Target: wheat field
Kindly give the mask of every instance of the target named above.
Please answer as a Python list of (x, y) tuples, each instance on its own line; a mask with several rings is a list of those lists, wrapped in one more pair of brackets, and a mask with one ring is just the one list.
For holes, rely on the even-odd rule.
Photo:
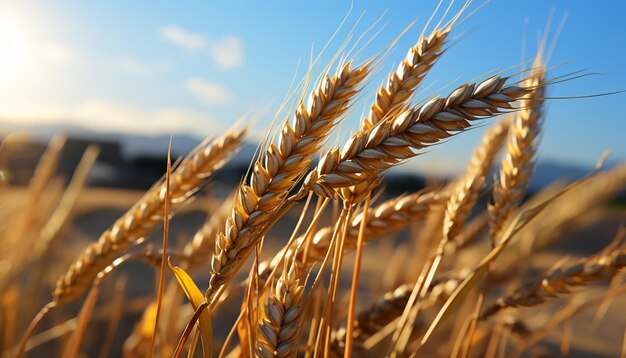
[[(86, 187), (87, 179), (100, 150), (90, 145), (68, 182), (56, 173), (66, 139), (55, 135), (39, 160), (27, 187), (16, 187), (3, 173), (0, 192), (5, 204), (0, 209), (0, 350), (4, 356), (122, 357), (387, 357), (452, 356), (457, 357), (626, 356), (625, 247), (622, 205), (613, 200), (626, 189), (626, 163), (606, 166), (601, 162), (581, 180), (569, 183), (558, 182), (532, 193), (528, 190), (545, 121), (551, 121), (547, 108), (552, 84), (576, 80), (576, 73), (560, 73), (549, 62), (547, 35), (531, 59), (521, 64), (493, 64), (509, 70), (495, 71), (433, 93), (424, 92), (424, 79), (459, 36), (459, 27), (479, 7), (469, 2), (427, 25), (421, 35), (406, 31), (417, 39), (411, 48), (364, 58), (343, 43), (330, 63), (314, 63), (275, 118), (243, 177), (228, 190), (210, 184), (245, 142), (251, 127), (241, 120), (229, 130), (205, 141), (180, 160), (168, 157), (163, 177), (146, 192)], [(461, 176), (397, 195), (387, 187), (388, 173), (410, 160), (428, 160), (428, 152), (477, 127), (488, 127)], [(372, 75), (386, 71), (390, 62), (399, 63), (375, 91), (368, 91)], [(14, 142), (7, 135), (0, 146), (0, 168), (4, 168)], [(347, 116), (359, 116), (359, 126), (345, 129)], [(592, 242), (593, 250), (572, 252), (567, 249)]]

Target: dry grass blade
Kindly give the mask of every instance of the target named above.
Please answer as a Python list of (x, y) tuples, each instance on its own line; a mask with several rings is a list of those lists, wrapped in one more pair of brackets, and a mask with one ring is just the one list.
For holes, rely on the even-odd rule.
[(293, 268), (285, 270), (281, 276), (276, 282), (268, 296), (264, 308), (265, 317), (261, 321), (258, 326), (260, 339), (257, 343), (256, 348), (256, 354), (261, 357), (296, 357), (298, 348), (297, 339), (303, 308), (302, 305), (302, 299), (304, 291), (304, 287), (298, 276), (297, 270)]
[(513, 103), (527, 94), (530, 89), (506, 84), (508, 77), (493, 76), (479, 83), (465, 84), (457, 88), (445, 98), (436, 97), (419, 107), (407, 110), (387, 121), (380, 122), (368, 131), (357, 133), (351, 137), (342, 150), (336, 148), (327, 152), (316, 168), (307, 176), (303, 190), (312, 190), (322, 196), (331, 197), (335, 195), (333, 189), (352, 186), (370, 180), (386, 170), (417, 154), (421, 150), (463, 131), (471, 126), (471, 121), (494, 116), (505, 110), (513, 109)]
[(236, 198), (236, 202), (226, 223), (224, 231), (218, 235), (215, 251), (212, 261), (212, 275), (207, 293), (208, 298), (221, 286), (227, 283), (245, 260), (269, 223), (276, 218), (277, 210), (285, 199), (297, 179), (301, 178), (316, 152), (340, 116), (346, 112), (350, 103), (369, 71), (368, 65), (352, 68), (348, 62), (341, 67), (336, 75), (323, 77), (306, 104), (302, 101), (296, 110), (292, 124), (285, 122), (280, 133), (277, 145), (271, 143), (263, 155), (255, 164), (248, 183), (241, 186)]
[[(63, 276), (58, 280), (53, 295), (54, 300), (59, 303), (69, 302), (84, 292), (98, 273), (130, 247), (138, 242), (153, 229), (157, 226), (163, 217), (163, 213), (165, 190), (165, 182), (153, 188), (133, 207), (114, 223), (112, 227), (101, 235), (97, 242), (90, 244), (78, 257)], [(232, 130), (208, 144), (204, 144), (183, 160), (171, 176), (170, 192), (172, 205), (172, 212), (200, 186), (204, 179), (223, 166), (242, 141), (245, 130)]]
[(169, 235), (169, 214), (170, 202), (171, 174), (171, 137), (168, 148), (165, 187), (164, 206), (163, 221), (164, 219), (162, 254), (157, 293), (156, 315), (151, 342), (150, 355), (149, 353), (150, 358), (154, 356), (158, 334), (159, 324), (164, 293), (166, 272), (166, 259)]

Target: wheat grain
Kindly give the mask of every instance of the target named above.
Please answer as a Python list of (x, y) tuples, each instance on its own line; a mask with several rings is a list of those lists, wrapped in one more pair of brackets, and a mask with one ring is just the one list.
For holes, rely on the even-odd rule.
[[(377, 301), (372, 305), (358, 314), (354, 324), (354, 335), (355, 349), (359, 350), (363, 350), (363, 343), (371, 336), (379, 331), (402, 315), (408, 302), (414, 288), (414, 284), (404, 284), (391, 291), (386, 293)], [(438, 303), (443, 303), (456, 288), (468, 271), (462, 270), (455, 276), (433, 283), (428, 293), (420, 302), (421, 307), (425, 309), (433, 306)], [(343, 345), (345, 341), (345, 330), (343, 327), (333, 332), (333, 350), (338, 351), (343, 350)], [(415, 322), (417, 327), (424, 327), (423, 323), (419, 320)]]

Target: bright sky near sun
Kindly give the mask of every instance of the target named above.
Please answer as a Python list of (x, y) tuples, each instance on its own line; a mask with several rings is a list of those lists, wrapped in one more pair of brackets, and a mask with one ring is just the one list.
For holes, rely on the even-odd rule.
[[(357, 119), (371, 101), (375, 89), (415, 41), (439, 1), (323, 1), (313, 2), (263, 1), (145, 2), (111, 1), (0, 1), (0, 122), (76, 124), (97, 130), (154, 134), (189, 133), (199, 138), (225, 130), (243, 114), (251, 112), (256, 121), (254, 134), (260, 138), (295, 80), (302, 78), (312, 54), (317, 55), (347, 15), (347, 21), (325, 51), (321, 63), (326, 63), (336, 52), (354, 27), (349, 48), (364, 34), (356, 49), (363, 49), (356, 57), (357, 62), (382, 51), (412, 22), (416, 22), (383, 59), (380, 69), (355, 107), (352, 118), (343, 123), (341, 132), (344, 137), (356, 128)], [(454, 31), (459, 36), (426, 79), (422, 98), (440, 90), (443, 95), (459, 83), (481, 77), (493, 70), (519, 71), (521, 60), (531, 60), (553, 11), (554, 15), (548, 33), (549, 43), (556, 36), (560, 21), (567, 17), (550, 60), (553, 77), (580, 71), (603, 73), (557, 84), (550, 89), (549, 97), (582, 96), (626, 89), (626, 1), (523, 1), (491, 0)], [(539, 158), (590, 165), (607, 149), (612, 149), (616, 160), (626, 160), (626, 114), (621, 110), (626, 94), (584, 99), (555, 99), (549, 101)], [(412, 161), (414, 167), (442, 172), (459, 171), (485, 128), (478, 128), (435, 148), (426, 158)], [(481, 2), (475, 2), (468, 13), (478, 8)], [(444, 14), (441, 8), (435, 22)]]

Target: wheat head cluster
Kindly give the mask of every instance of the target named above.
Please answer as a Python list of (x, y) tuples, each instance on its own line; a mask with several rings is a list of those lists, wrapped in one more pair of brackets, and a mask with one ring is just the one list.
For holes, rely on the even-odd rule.
[[(165, 175), (104, 232), (71, 257), (64, 245), (89, 173), (98, 155), (98, 148), (89, 146), (68, 184), (55, 174), (66, 138), (57, 135), (50, 142), (19, 202), (0, 209), (0, 349), (5, 357), (41, 356), (208, 357), (281, 357), (548, 356), (567, 353), (575, 340), (571, 323), (579, 313), (596, 310), (596, 325), (602, 325), (610, 305), (624, 290), (626, 255), (622, 229), (612, 233), (604, 250), (585, 257), (558, 257), (548, 249), (573, 237), (595, 217), (606, 215), (606, 204), (626, 187), (626, 164), (596, 170), (574, 183), (555, 183), (530, 195), (528, 189), (546, 116), (547, 93), (552, 83), (564, 79), (550, 74), (544, 43), (532, 61), (516, 67), (515, 73), (486, 75), (430, 96), (421, 95), (425, 78), (457, 38), (457, 26), (467, 18), (469, 3), (448, 19), (427, 27), (375, 92), (365, 93), (369, 80), (395, 52), (384, 52), (367, 59), (340, 53), (327, 65), (314, 64), (292, 96), (293, 106), (277, 115), (247, 171), (232, 193), (213, 196), (207, 184), (245, 143), (248, 127), (243, 123), (203, 143), (173, 165), (169, 157)], [(479, 125), (488, 128), (463, 173), (450, 181), (432, 181), (421, 189), (395, 196), (384, 190), (388, 171), (410, 160), (428, 160), (428, 152)], [(170, 219), (191, 204), (203, 203), (205, 222), (174, 245), (170, 243)], [(358, 126), (342, 139), (335, 135), (356, 112), (362, 112)], [(15, 137), (7, 136), (0, 147), (0, 167), (4, 164)], [(135, 280), (154, 288), (127, 298)], [(3, 180), (0, 197), (12, 188)]]

